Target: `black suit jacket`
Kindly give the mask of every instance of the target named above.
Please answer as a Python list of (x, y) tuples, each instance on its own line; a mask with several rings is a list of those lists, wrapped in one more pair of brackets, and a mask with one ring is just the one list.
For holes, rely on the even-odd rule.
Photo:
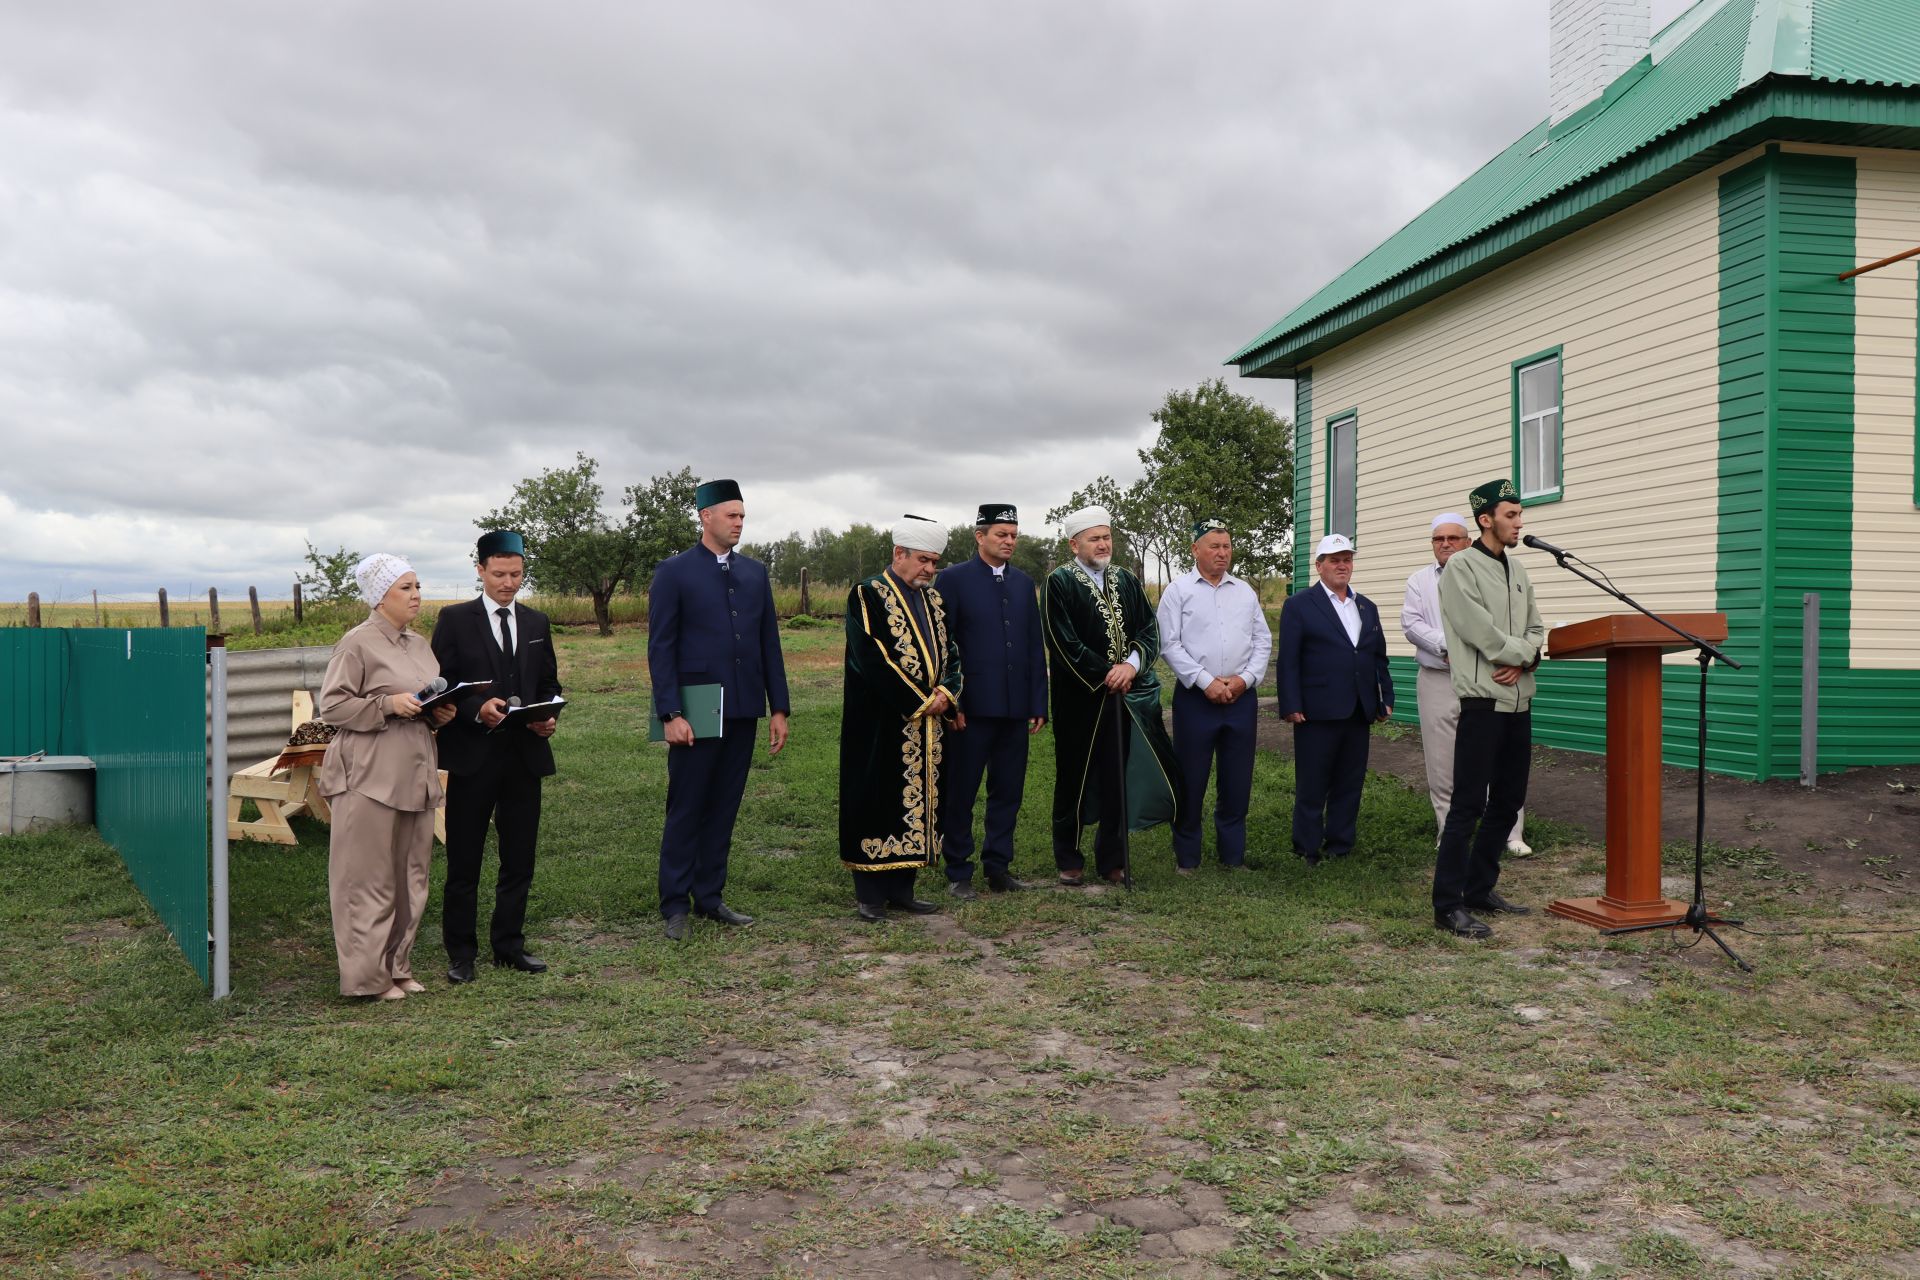
[(1393, 682), (1389, 671), (1385, 638), (1377, 609), (1369, 599), (1353, 591), (1361, 621), (1359, 644), (1351, 642), (1324, 588), (1317, 582), (1287, 600), (1282, 612), (1276, 671), (1278, 687), (1277, 710), (1282, 717), (1302, 711), (1309, 720), (1341, 720), (1353, 716), (1357, 709), (1373, 720), (1393, 701)]
[(492, 602), (483, 597), (447, 606), (439, 612), (430, 643), (448, 684), (491, 679), (495, 685), (485, 693), (468, 695), (458, 703), (455, 717), (438, 734), (439, 765), (453, 775), (478, 772), (495, 752), (517, 752), (534, 776), (552, 776), (555, 766), (550, 743), (521, 724), (490, 733), (477, 719), (479, 707), (490, 697), (507, 697), (510, 676), (517, 680), (518, 695), (524, 704), (548, 700), (562, 693), (547, 615), (515, 602), (513, 612), (516, 634), (515, 670), (510, 673), (493, 631)]

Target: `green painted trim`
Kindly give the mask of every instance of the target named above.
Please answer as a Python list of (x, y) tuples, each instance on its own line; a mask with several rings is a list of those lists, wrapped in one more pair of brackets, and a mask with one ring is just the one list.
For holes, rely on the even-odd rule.
[(1311, 369), (1302, 369), (1295, 378), (1294, 448), (1295, 478), (1293, 501), (1293, 572), (1288, 594), (1299, 591), (1311, 579), (1312, 515), (1312, 446), (1313, 426)]
[(1354, 425), (1355, 464), (1353, 470), (1353, 514), (1354, 532), (1349, 536), (1357, 548), (1358, 511), (1357, 506), (1358, 481), (1357, 460), (1358, 410), (1356, 406), (1328, 416), (1323, 421), (1326, 437), (1323, 445), (1325, 462), (1325, 478), (1323, 484), (1324, 527), (1329, 535), (1338, 532), (1332, 525), (1332, 486), (1334, 471), (1332, 455), (1333, 441), (1333, 425), (1351, 419)]
[(1908, 88), (1797, 81), (1763, 83), (1733, 96), (1720, 106), (1602, 170), (1454, 246), (1439, 251), (1417, 267), (1290, 330), (1257, 341), (1224, 362), (1246, 377), (1290, 377), (1311, 358), (1533, 251), (1702, 172), (1759, 143), (1771, 140), (1920, 149), (1920, 97)]
[[(1563, 500), (1565, 484), (1565, 427), (1564, 366), (1563, 345), (1558, 345), (1514, 361), (1510, 365), (1511, 438), (1511, 473), (1516, 490), (1522, 490), (1522, 508), (1551, 504)], [(1552, 357), (1559, 361), (1558, 369), (1559, 437), (1556, 453), (1555, 486), (1551, 492), (1530, 496), (1525, 494), (1521, 481), (1520, 442), (1520, 395), (1519, 382), (1521, 370)]]

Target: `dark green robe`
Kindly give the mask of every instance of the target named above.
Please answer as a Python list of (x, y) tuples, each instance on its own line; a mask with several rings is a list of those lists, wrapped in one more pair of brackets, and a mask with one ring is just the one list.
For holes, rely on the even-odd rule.
[[(959, 704), (962, 680), (959, 652), (950, 634), (941, 597), (931, 586), (918, 592), (925, 605), (925, 621), (917, 617), (908, 600), (910, 590), (887, 572), (854, 585), (847, 600), (845, 673), (840, 748), (840, 850), (843, 863), (856, 871), (889, 871), (927, 866), (941, 853), (938, 826), (940, 764), (945, 723)], [(952, 703), (945, 717), (925, 714), (936, 688), (945, 689)]]
[[(1108, 783), (1089, 768), (1102, 719), (1119, 700), (1124, 702), (1130, 721), (1126, 792), (1129, 830), (1140, 830), (1173, 820), (1177, 812), (1180, 773), (1162, 718), (1160, 687), (1153, 669), (1160, 647), (1155, 615), (1137, 578), (1111, 563), (1105, 573), (1106, 592), (1097, 594), (1093, 578), (1073, 560), (1049, 573), (1041, 590), (1052, 691), (1052, 724), (1057, 763), (1053, 816), (1055, 849), (1078, 847), (1081, 828), (1097, 820), (1100, 788)], [(1103, 682), (1110, 668), (1137, 649), (1142, 666), (1124, 699), (1108, 697)]]

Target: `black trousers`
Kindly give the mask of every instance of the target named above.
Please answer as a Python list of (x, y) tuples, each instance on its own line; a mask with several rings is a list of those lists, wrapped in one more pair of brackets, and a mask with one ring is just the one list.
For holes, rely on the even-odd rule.
[(997, 879), (1010, 874), (1015, 827), (1023, 799), (1029, 749), (1028, 721), (1024, 718), (969, 716), (966, 730), (943, 734), (941, 822), (946, 873), (949, 882), (969, 882), (973, 877), (973, 812), (983, 778), (986, 785), (986, 812), (980, 862), (988, 877)]
[(689, 910), (711, 915), (723, 902), (731, 839), (749, 772), (758, 730), (758, 719), (727, 718), (721, 737), (698, 739), (690, 746), (669, 746), (667, 811), (661, 838), (658, 875), (661, 915), (668, 920)]
[(1349, 855), (1357, 841), (1357, 822), (1369, 753), (1371, 723), (1363, 711), (1358, 710), (1344, 720), (1303, 721), (1293, 726), (1296, 783), (1292, 833), (1293, 853), (1310, 860)]
[(1258, 710), (1256, 699), (1250, 691), (1230, 705), (1214, 704), (1199, 690), (1181, 683), (1175, 687), (1172, 710), (1174, 749), (1182, 771), (1183, 793), (1179, 820), (1173, 825), (1172, 842), (1179, 867), (1198, 867), (1202, 850), (1202, 815), (1209, 773), (1217, 774), (1215, 816), (1216, 851), (1222, 865), (1243, 865), (1246, 852), (1246, 824), (1254, 768)]
[(1525, 804), (1531, 757), (1531, 712), (1496, 712), (1487, 699), (1463, 699), (1455, 743), (1453, 797), (1437, 855), (1433, 889), (1435, 916), (1483, 902), (1497, 885), (1501, 854), (1516, 817)]
[(532, 773), (516, 749), (491, 750), (484, 766), (474, 773), (449, 775), (446, 791), (447, 872), (443, 906), (443, 940), (452, 962), (471, 961), (477, 957), (477, 893), (487, 829), (491, 822), (498, 834), (498, 868), (490, 930), (490, 950), (495, 957), (516, 955), (525, 950), (524, 923), (532, 878), (541, 808), (541, 778)]
[[(1123, 696), (1107, 694), (1093, 741), (1088, 771), (1088, 784), (1098, 786), (1097, 830), (1094, 849), (1096, 873), (1103, 878), (1124, 866), (1127, 817), (1124, 789), (1124, 774), (1129, 753), (1131, 723)], [(1083, 871), (1085, 862), (1076, 842), (1079, 831), (1079, 812), (1077, 804), (1069, 822), (1063, 824), (1056, 805), (1054, 837), (1056, 867), (1062, 871)]]
[(918, 867), (883, 871), (852, 871), (857, 901), (871, 906), (904, 905), (913, 899)]

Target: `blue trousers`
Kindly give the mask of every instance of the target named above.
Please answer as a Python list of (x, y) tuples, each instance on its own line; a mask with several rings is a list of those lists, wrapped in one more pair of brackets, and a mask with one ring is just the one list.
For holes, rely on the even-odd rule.
[(987, 802), (980, 862), (990, 879), (1010, 875), (1016, 823), (1022, 803), (1029, 750), (1028, 721), (1024, 718), (968, 716), (966, 730), (943, 734), (942, 789), (940, 818), (947, 878), (951, 883), (970, 882), (973, 877), (973, 816), (975, 803), (984, 776)]
[(1251, 690), (1230, 705), (1214, 704), (1199, 690), (1180, 683), (1174, 689), (1172, 708), (1173, 744), (1182, 772), (1183, 793), (1179, 817), (1173, 828), (1172, 840), (1178, 866), (1198, 867), (1202, 850), (1202, 812), (1209, 773), (1216, 772), (1215, 834), (1218, 858), (1224, 865), (1243, 865), (1246, 851), (1246, 823), (1254, 768), (1258, 707)]
[(698, 739), (690, 747), (669, 746), (667, 811), (661, 839), (659, 862), (660, 911), (668, 920), (691, 909), (709, 914), (722, 905), (731, 839), (758, 734), (758, 719), (728, 719), (719, 738)]
[(1369, 722), (1363, 712), (1342, 720), (1306, 721), (1293, 726), (1296, 782), (1292, 835), (1293, 853), (1313, 862), (1322, 857), (1343, 857), (1352, 851), (1357, 838), (1357, 820), (1369, 751)]

